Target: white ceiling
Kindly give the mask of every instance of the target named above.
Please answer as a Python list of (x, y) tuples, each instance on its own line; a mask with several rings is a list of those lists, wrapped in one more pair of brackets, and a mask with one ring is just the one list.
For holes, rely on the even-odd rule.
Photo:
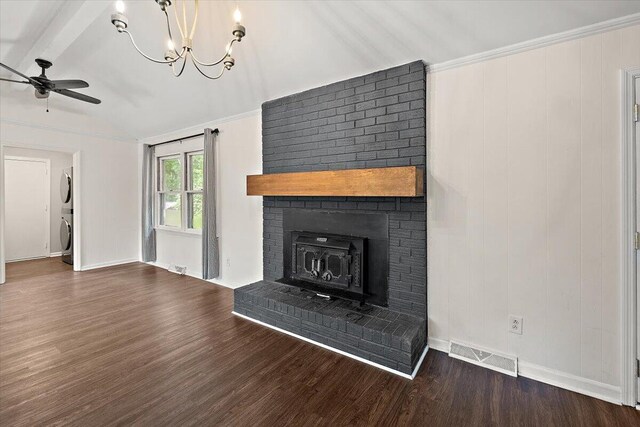
[[(51, 79), (80, 78), (88, 81), (92, 87), (81, 91), (104, 100), (101, 105), (91, 105), (53, 94), (50, 99), (50, 108), (112, 123), (118, 134), (139, 139), (258, 109), (264, 101), (332, 82), (420, 59), (434, 64), (623, 16), (640, 12), (640, 1), (401, 1), (385, 2), (201, 1), (198, 29), (194, 38), (194, 49), (202, 59), (218, 57), (229, 39), (233, 11), (238, 3), (248, 32), (246, 38), (234, 48), (235, 68), (218, 81), (205, 80), (189, 63), (183, 77), (174, 78), (168, 66), (150, 63), (136, 53), (125, 35), (117, 33), (110, 20), (114, 2), (49, 0), (29, 1), (2, 1), (0, 5), (0, 61), (30, 75), (37, 73), (32, 61), (36, 56), (51, 59), (55, 64), (47, 73)], [(155, 1), (125, 1), (129, 27), (139, 45), (152, 56), (161, 57), (166, 45), (163, 16)], [(10, 117), (11, 105), (23, 109), (44, 108), (42, 100), (36, 100), (30, 91), (18, 84), (0, 83), (2, 118)], [(10, 77), (3, 69), (0, 76)]]

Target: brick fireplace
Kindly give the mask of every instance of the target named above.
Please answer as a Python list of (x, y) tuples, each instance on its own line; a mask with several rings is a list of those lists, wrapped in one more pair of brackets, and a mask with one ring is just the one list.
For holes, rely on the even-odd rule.
[[(347, 197), (269, 196), (263, 198), (264, 232), (264, 280), (236, 289), (234, 309), (237, 313), (404, 374), (412, 374), (426, 345), (426, 197)], [(408, 166), (426, 167), (426, 70), (422, 60), (267, 102), (262, 106), (263, 146), (263, 174)]]

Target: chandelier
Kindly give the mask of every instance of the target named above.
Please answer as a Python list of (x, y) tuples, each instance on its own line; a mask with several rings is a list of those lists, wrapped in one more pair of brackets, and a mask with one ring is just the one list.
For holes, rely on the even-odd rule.
[[(123, 0), (117, 0), (116, 5), (116, 13), (111, 14), (111, 21), (119, 33), (124, 33), (128, 35), (135, 49), (145, 58), (155, 63), (168, 64), (171, 68), (174, 75), (179, 78), (182, 74), (189, 59), (195, 67), (204, 77), (214, 80), (220, 78), (226, 70), (231, 70), (235, 63), (235, 59), (231, 56), (233, 44), (242, 40), (246, 33), (245, 27), (240, 24), (241, 16), (239, 9), (235, 9), (234, 16), (235, 23), (232, 28), (233, 37), (226, 46), (223, 57), (216, 61), (208, 62), (199, 60), (195, 55), (193, 49), (193, 39), (197, 22), (199, 1), (195, 0), (195, 10), (190, 28), (187, 24), (186, 0), (173, 0), (177, 3), (173, 8), (181, 39), (181, 50), (177, 49), (173, 39), (170, 20), (167, 10), (172, 4), (172, 0), (155, 0), (160, 7), (165, 16), (168, 35), (167, 48), (163, 60), (154, 58), (144, 53), (137, 45), (131, 33), (127, 30), (128, 20), (124, 13), (125, 6)], [(217, 67), (221, 69), (217, 75), (208, 75), (203, 71), (203, 67)], [(178, 1), (182, 4), (182, 13), (177, 11)]]

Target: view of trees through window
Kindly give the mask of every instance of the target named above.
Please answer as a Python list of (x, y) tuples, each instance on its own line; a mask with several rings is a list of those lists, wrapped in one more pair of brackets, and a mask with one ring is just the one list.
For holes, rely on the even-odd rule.
[(165, 191), (178, 191), (178, 192), (182, 190), (182, 172), (181, 163), (179, 158), (167, 158), (162, 160), (163, 168), (163, 181), (162, 190)]
[[(186, 228), (193, 229), (202, 229), (203, 198), (202, 194), (203, 182), (203, 153), (188, 153), (180, 157), (173, 157), (160, 158), (159, 164), (160, 180), (159, 191), (160, 225), (183, 228), (183, 200), (187, 205), (187, 209), (184, 213), (187, 217)], [(187, 168), (187, 180), (183, 183), (183, 163)]]
[(172, 158), (162, 158), (160, 170), (161, 172), (161, 189), (160, 199), (161, 219), (160, 224), (173, 227), (181, 227), (182, 219), (182, 205), (181, 201), (182, 181), (182, 168), (180, 158), (174, 157)]

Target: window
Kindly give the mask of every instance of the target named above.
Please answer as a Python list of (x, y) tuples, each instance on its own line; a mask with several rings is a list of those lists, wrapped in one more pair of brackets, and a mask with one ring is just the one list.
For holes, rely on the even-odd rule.
[(203, 152), (190, 152), (157, 158), (157, 226), (164, 227), (185, 231), (194, 231), (202, 229), (203, 181)]

